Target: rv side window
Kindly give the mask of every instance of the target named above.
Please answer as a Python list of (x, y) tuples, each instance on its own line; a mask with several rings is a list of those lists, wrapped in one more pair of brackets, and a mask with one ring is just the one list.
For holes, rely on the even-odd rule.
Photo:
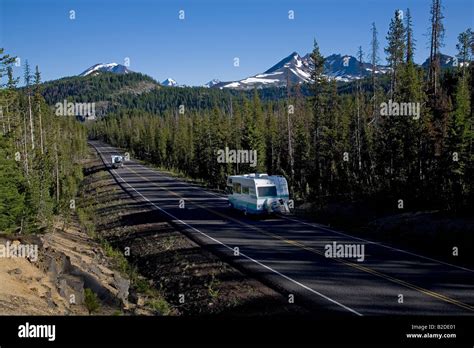
[(258, 187), (258, 197), (273, 197), (277, 196), (276, 187), (274, 186), (269, 186), (267, 187)]
[(234, 183), (233, 186), (233, 192), (235, 193), (239, 193), (240, 195), (241, 191), (241, 184), (239, 183)]
[(248, 196), (249, 192), (249, 187), (243, 186), (242, 187), (242, 194), (247, 194)]

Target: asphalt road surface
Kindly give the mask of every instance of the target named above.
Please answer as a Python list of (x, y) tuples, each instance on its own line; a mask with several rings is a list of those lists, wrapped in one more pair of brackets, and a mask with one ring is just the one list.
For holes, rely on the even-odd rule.
[[(384, 244), (355, 237), (299, 218), (289, 217), (271, 217), (263, 219), (250, 218), (229, 208), (226, 197), (179, 180), (132, 160), (126, 162), (122, 168), (114, 169), (110, 166), (111, 156), (122, 152), (101, 142), (91, 141), (120, 186), (145, 205), (151, 206), (181, 230), (196, 241), (250, 274), (279, 289), (290, 301), (310, 308), (316, 314), (365, 316), (370, 315), (474, 315), (474, 270), (447, 263)], [(342, 244), (364, 245), (365, 256), (363, 262), (354, 258), (330, 258), (325, 255), (325, 246), (334, 242)]]

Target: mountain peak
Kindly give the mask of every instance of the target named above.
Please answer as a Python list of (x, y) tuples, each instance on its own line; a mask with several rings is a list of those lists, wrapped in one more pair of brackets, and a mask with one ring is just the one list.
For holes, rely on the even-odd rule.
[[(465, 64), (462, 61), (455, 57), (441, 53), (439, 53), (438, 56), (441, 68), (448, 68), (455, 67), (459, 64)], [(425, 69), (429, 66), (430, 62), (430, 58), (428, 57), (422, 65)], [(465, 63), (469, 64), (468, 62)]]
[[(311, 82), (311, 73), (314, 67), (310, 54), (306, 54), (302, 58), (297, 52), (293, 52), (281, 60), (263, 73), (258, 74), (238, 81), (223, 82), (213, 86), (216, 88), (246, 89), (272, 87), (280, 87)], [(347, 82), (359, 79), (369, 75), (372, 70), (371, 64), (367, 63), (359, 64), (358, 59), (350, 55), (333, 54), (326, 57), (324, 65), (324, 75), (329, 79), (343, 82)], [(389, 68), (382, 66), (376, 66), (376, 74), (382, 74), (387, 72)]]
[(288, 67), (288, 66), (293, 64), (299, 66), (298, 62), (301, 62), (302, 59), (299, 54), (295, 51), (283, 59), (266, 71), (265, 70), (264, 74), (268, 74), (280, 69), (285, 66)]
[(90, 67), (80, 74), (79, 76), (97, 75), (102, 72), (110, 72), (118, 74), (126, 74), (131, 72), (126, 66), (113, 62), (111, 63), (102, 63), (96, 64)]
[(293, 85), (296, 84), (305, 83), (310, 81), (310, 63), (307, 59), (303, 59), (297, 52), (292, 52), (292, 53), (267, 70), (263, 73), (255, 75), (239, 81), (220, 83), (214, 86), (220, 88), (228, 88), (245, 89), (269, 87), (282, 87), (289, 83)]
[(208, 82), (205, 85), (204, 83), (204, 87), (210, 88), (220, 83), (221, 83), (221, 81), (217, 79), (212, 79), (212, 80)]
[(162, 82), (161, 85), (166, 86), (177, 86), (178, 84), (175, 80), (171, 78), (168, 78)]

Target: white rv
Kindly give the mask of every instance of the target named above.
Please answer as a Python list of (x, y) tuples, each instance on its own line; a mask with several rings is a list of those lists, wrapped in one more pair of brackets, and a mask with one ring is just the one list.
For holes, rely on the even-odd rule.
[(110, 157), (112, 158), (111, 159), (112, 167), (114, 168), (118, 168), (123, 166), (123, 160), (124, 160), (123, 156), (114, 155)]
[(287, 180), (282, 176), (276, 175), (272, 176), (256, 173), (258, 174), (249, 174), (229, 176), (227, 180), (228, 195), (229, 205), (233, 208), (242, 211), (247, 214), (282, 213), (289, 212), (288, 204), (289, 198), (289, 194)]

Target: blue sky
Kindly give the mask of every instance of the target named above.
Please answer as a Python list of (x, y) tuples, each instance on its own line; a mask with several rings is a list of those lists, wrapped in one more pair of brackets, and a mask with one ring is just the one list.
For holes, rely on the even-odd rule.
[[(369, 51), (371, 22), (377, 23), (381, 45), (379, 53), (385, 62), (383, 49), (390, 19), (396, 9), (410, 8), (414, 22), (414, 32), (417, 45), (415, 60), (420, 63), (428, 56), (429, 0), (200, 0), (0, 0), (0, 47), (4, 47), (9, 54), (29, 60), (31, 65), (39, 65), (44, 81), (78, 74), (95, 63), (117, 62), (123, 64), (125, 58), (129, 57), (131, 70), (148, 74), (160, 82), (170, 76), (181, 84), (201, 85), (214, 78), (226, 81), (239, 79), (262, 72), (295, 50), (303, 55), (311, 51), (313, 38), (317, 40), (324, 55), (335, 53), (356, 55), (358, 45), (362, 46), (365, 52)], [(458, 34), (473, 25), (473, 0), (443, 0), (446, 31), (444, 53), (454, 55)], [(240, 57), (240, 67), (233, 67), (233, 57)], [(294, 10), (295, 20), (288, 20), (288, 10)], [(69, 10), (75, 10), (76, 20), (69, 19)], [(185, 11), (185, 20), (178, 19), (180, 9)], [(20, 76), (22, 68), (15, 68), (15, 73)]]

